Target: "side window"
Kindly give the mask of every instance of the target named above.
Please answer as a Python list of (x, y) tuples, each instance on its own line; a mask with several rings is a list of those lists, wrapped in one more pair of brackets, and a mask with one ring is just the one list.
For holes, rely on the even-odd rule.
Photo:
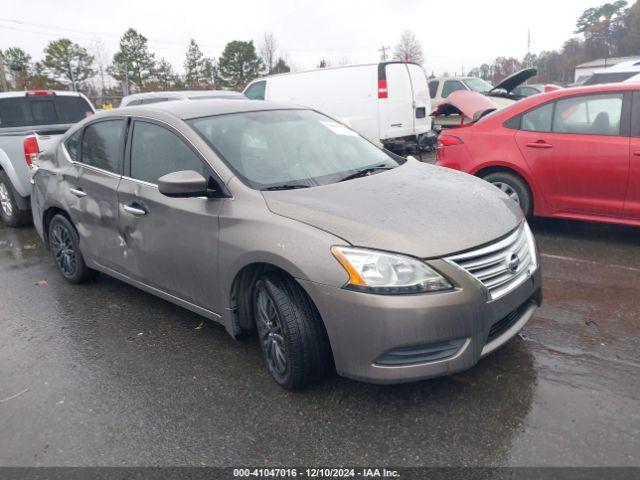
[(553, 131), (557, 133), (586, 134), (595, 135), (619, 135), (621, 121), (623, 98), (623, 93), (615, 93), (611, 94), (578, 96), (557, 101), (553, 122)]
[(527, 112), (522, 115), (521, 129), (526, 131), (543, 132), (550, 132), (553, 113), (553, 102), (550, 102)]
[(433, 99), (436, 97), (439, 82), (436, 80), (432, 81), (428, 83), (430, 98)]
[(442, 98), (446, 98), (455, 91), (462, 90), (466, 90), (466, 89), (462, 82), (455, 80), (446, 80), (444, 83), (442, 93)]
[(249, 87), (244, 95), (250, 99), (257, 100), (264, 100), (265, 98), (266, 85), (266, 81), (259, 81), (254, 83)]
[(177, 171), (192, 170), (202, 174), (207, 178), (208, 171), (205, 165), (197, 155), (189, 148), (185, 142), (172, 132), (165, 128), (148, 122), (136, 121), (133, 130), (131, 150), (131, 178), (155, 184), (163, 175)]
[(64, 145), (70, 157), (74, 161), (80, 161), (79, 154), (80, 141), (82, 134), (82, 128), (72, 135), (65, 141)]
[(82, 163), (115, 173), (122, 174), (123, 156), (123, 138), (125, 121), (122, 119), (97, 122), (85, 127), (85, 131), (82, 141)]

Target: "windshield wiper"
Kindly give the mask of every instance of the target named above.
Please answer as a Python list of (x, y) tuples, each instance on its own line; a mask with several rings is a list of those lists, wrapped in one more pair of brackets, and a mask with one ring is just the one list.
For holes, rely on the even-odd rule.
[(284, 184), (282, 185), (277, 185), (269, 187), (268, 187), (261, 190), (265, 191), (288, 190), (293, 189), (309, 188), (309, 185), (298, 184), (294, 185)]
[(370, 175), (379, 170), (390, 170), (396, 167), (390, 167), (383, 165), (375, 165), (377, 166), (372, 166), (361, 169), (339, 180), (340, 182), (350, 180), (352, 179)]

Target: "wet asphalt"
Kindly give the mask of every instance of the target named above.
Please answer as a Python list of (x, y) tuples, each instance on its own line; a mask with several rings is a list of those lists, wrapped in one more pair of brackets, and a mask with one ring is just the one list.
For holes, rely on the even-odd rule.
[(518, 337), (468, 371), (450, 377), (399, 386), (373, 386), (333, 376), (323, 384), (298, 393), (286, 392), (271, 381), (263, 366), (256, 338), (231, 339), (223, 328), (185, 310), (103, 275), (89, 285), (71, 286), (64, 281), (32, 228), (10, 229), (0, 225), (0, 466), (209, 465), (221, 466), (272, 465), (320, 466), (365, 465), (423, 466), (428, 465), (640, 465), (640, 229), (563, 221), (537, 220), (532, 223), (542, 254), (545, 303)]

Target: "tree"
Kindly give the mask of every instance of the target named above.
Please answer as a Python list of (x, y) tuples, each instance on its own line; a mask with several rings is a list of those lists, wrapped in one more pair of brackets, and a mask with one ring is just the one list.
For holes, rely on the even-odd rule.
[(237, 90), (241, 89), (248, 83), (260, 75), (263, 70), (263, 64), (261, 59), (257, 57), (253, 41), (248, 42), (235, 40), (227, 44), (218, 62), (218, 67), (219, 81), (223, 86)]
[(625, 13), (623, 20), (623, 25), (624, 27), (617, 41), (618, 54), (626, 56), (629, 55), (636, 55), (640, 53), (640, 1), (636, 1)]
[(218, 80), (217, 78), (218, 76), (216, 63), (214, 58), (204, 58), (203, 63), (203, 74), (205, 81), (210, 88), (215, 88)]
[(128, 93), (128, 82), (131, 82), (142, 90), (145, 82), (152, 77), (155, 65), (155, 56), (149, 50), (147, 43), (147, 38), (142, 35), (132, 28), (129, 28), (120, 39), (119, 50), (114, 56), (112, 65), (109, 69), (109, 73), (115, 78), (125, 84), (125, 89)]
[(199, 88), (205, 77), (204, 73), (205, 61), (204, 56), (194, 39), (191, 39), (186, 55), (184, 63), (185, 73), (185, 81), (188, 86), (192, 88)]
[(94, 57), (88, 53), (86, 49), (66, 38), (61, 39), (49, 42), (44, 51), (45, 57), (42, 64), (47, 68), (54, 78), (70, 85), (72, 90), (76, 91), (79, 85), (96, 74), (93, 68)]
[(4, 67), (9, 74), (11, 80), (15, 88), (18, 90), (25, 88), (32, 69), (31, 64), (31, 56), (19, 47), (11, 47), (3, 52), (4, 60)]
[(399, 42), (394, 49), (394, 59), (402, 61), (413, 62), (420, 64), (424, 63), (424, 56), (421, 44), (413, 32), (409, 30), (405, 30), (402, 34)]
[(273, 33), (269, 32), (265, 32), (263, 35), (262, 41), (259, 48), (260, 55), (264, 64), (268, 74), (272, 74), (276, 63), (277, 42)]
[(110, 56), (102, 39), (97, 39), (93, 44), (91, 48), (92, 55), (94, 56), (97, 73), (100, 80), (100, 95), (104, 95), (104, 93), (108, 88), (110, 81), (107, 71)]
[(329, 66), (330, 66), (328, 61), (326, 59), (322, 58), (318, 64), (316, 68), (320, 69), (325, 68), (326, 68)]
[(176, 75), (171, 64), (164, 58), (161, 58), (157, 64), (154, 73), (155, 80), (158, 85), (158, 89), (163, 90), (168, 90), (172, 88), (175, 84), (176, 79)]
[(283, 73), (287, 73), (291, 71), (290, 67), (285, 61), (282, 57), (279, 57), (273, 68), (271, 73), (276, 74)]

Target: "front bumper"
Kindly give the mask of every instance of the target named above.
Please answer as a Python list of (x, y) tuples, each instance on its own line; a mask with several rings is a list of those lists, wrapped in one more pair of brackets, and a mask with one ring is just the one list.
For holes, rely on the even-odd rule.
[[(511, 292), (494, 301), (487, 301), (483, 287), (465, 272), (442, 260), (429, 263), (454, 282), (456, 289), (447, 292), (407, 295), (376, 295), (341, 289), (304, 280), (299, 281), (315, 303), (323, 319), (330, 340), (337, 372), (346, 377), (373, 383), (400, 383), (447, 375), (470, 368), (482, 357), (497, 349), (518, 333), (541, 303), (541, 281), (539, 268), (525, 281)], [(444, 357), (429, 361), (390, 365), (380, 359), (389, 357), (389, 352), (426, 351), (443, 344), (454, 345), (454, 351)]]

